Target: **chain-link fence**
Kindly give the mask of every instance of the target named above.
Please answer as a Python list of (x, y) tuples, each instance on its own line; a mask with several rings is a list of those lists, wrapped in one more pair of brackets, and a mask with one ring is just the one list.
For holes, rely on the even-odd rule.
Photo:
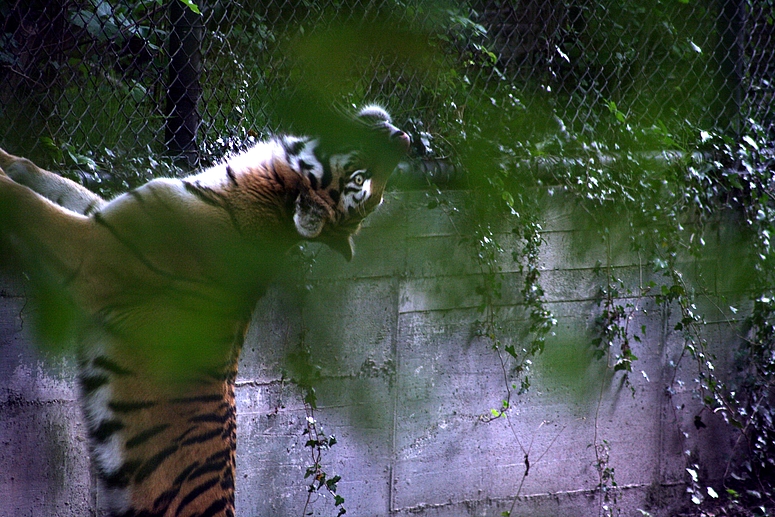
[(214, 158), (250, 137), (285, 128), (280, 111), (302, 90), (320, 89), (330, 93), (324, 100), (345, 104), (377, 101), (392, 109), (398, 122), (417, 131), (444, 133), (444, 121), (463, 118), (468, 105), (497, 101), (531, 114), (531, 119), (554, 119), (561, 130), (596, 133), (612, 113), (629, 123), (675, 133), (716, 128), (736, 137), (754, 128), (772, 134), (775, 51), (773, 0), (650, 0), (643, 2), (592, 2), (585, 0), (472, 0), (453, 4), (396, 0), (331, 0), (317, 1), (199, 0), (200, 15), (178, 0), (0, 0), (0, 114), (0, 146), (45, 162), (74, 160), (88, 163), (93, 157), (114, 158), (148, 149), (150, 154), (166, 153), (185, 157), (190, 164)]

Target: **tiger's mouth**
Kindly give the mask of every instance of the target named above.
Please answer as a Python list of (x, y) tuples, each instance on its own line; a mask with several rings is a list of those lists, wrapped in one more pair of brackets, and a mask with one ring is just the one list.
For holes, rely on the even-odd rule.
[(365, 215), (360, 216), (353, 214), (350, 218), (346, 217), (339, 221), (335, 222), (329, 222), (323, 229), (320, 235), (311, 240), (323, 243), (344, 257), (347, 262), (351, 261), (355, 253), (353, 236), (358, 233)]
[(323, 243), (344, 257), (347, 262), (351, 261), (355, 253), (354, 246), (354, 242), (351, 233), (329, 232), (325, 232), (313, 240)]

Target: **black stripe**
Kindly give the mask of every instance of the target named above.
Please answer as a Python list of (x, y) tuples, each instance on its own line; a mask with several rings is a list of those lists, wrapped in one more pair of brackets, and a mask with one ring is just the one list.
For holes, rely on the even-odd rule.
[(144, 443), (153, 437), (161, 433), (170, 427), (170, 424), (161, 424), (145, 430), (128, 439), (125, 446), (128, 449), (138, 446)]
[(217, 423), (222, 424), (226, 423), (229, 419), (231, 415), (227, 413), (220, 415), (216, 413), (208, 413), (206, 414), (198, 415), (190, 418), (189, 421), (191, 423)]
[(331, 184), (332, 180), (332, 175), (328, 161), (323, 161), (322, 164), (323, 167), (322, 188), (327, 188)]
[(151, 408), (157, 405), (157, 403), (153, 401), (125, 402), (126, 401), (112, 401), (107, 405), (110, 409), (118, 413), (129, 413)]
[(179, 277), (171, 273), (158, 268), (148, 259), (144, 255), (135, 245), (121, 236), (103, 217), (100, 211), (93, 216), (96, 223), (101, 225), (104, 227), (121, 243), (143, 264), (151, 271), (161, 276), (174, 279), (190, 280), (188, 279)]
[(83, 215), (89, 216), (97, 210), (99, 209), (99, 203), (95, 201), (92, 201), (86, 208), (83, 213)]
[[(307, 174), (307, 176), (310, 182), (311, 187), (313, 190), (317, 190), (318, 186), (318, 182), (317, 177), (313, 174)], [(302, 172), (306, 172), (309, 168), (305, 169), (302, 165)], [(303, 161), (301, 163), (306, 165)]]
[(239, 185), (235, 174), (233, 170), (230, 165), (226, 164), (226, 172), (227, 176), (232, 184), (236, 187), (240, 186)]
[(200, 462), (196, 461), (195, 462), (186, 467), (174, 480), (173, 485), (177, 486), (182, 485), (182, 483), (188, 479), (189, 475), (200, 466)]
[(128, 194), (138, 201), (141, 204), (145, 202), (144, 198), (142, 196), (137, 190), (138, 189), (134, 189), (130, 191), (129, 190)]
[(115, 433), (125, 428), (124, 424), (118, 420), (107, 420), (100, 423), (98, 427), (90, 432), (91, 437), (97, 441), (102, 443), (109, 439)]
[(208, 463), (216, 461), (219, 461), (224, 458), (229, 459), (231, 455), (231, 449), (225, 449), (220, 451), (209, 456), (204, 462)]
[(302, 174), (307, 175), (310, 180), (313, 189), (317, 189), (317, 177), (313, 174), (307, 174), (314, 169), (314, 165), (302, 159), (298, 160), (298, 165)]
[(99, 356), (92, 361), (92, 364), (102, 369), (120, 376), (129, 375), (133, 373), (132, 371), (123, 368), (115, 362), (111, 360), (104, 356)]
[(282, 185), (284, 183), (283, 182), (279, 174), (277, 173), (274, 161), (270, 164), (270, 168), (269, 170), (272, 174), (272, 179), (277, 183)]
[(227, 212), (231, 221), (232, 225), (239, 232), (241, 232), (236, 215), (232, 207), (227, 201), (224, 195), (215, 191), (208, 187), (204, 187), (184, 181), (183, 183), (186, 189), (204, 203), (223, 210)]
[(222, 195), (210, 188), (184, 181), (183, 183), (186, 190), (190, 193), (194, 195), (200, 200), (206, 204), (219, 208), (226, 208), (226, 204)]
[(180, 448), (176, 443), (159, 452), (144, 462), (142, 466), (138, 470), (134, 477), (135, 483), (141, 483), (155, 471), (161, 464), (164, 461), (170, 456), (176, 452)]
[(233, 473), (233, 469), (227, 469), (222, 473), (221, 480), (221, 488), (227, 491), (232, 492), (232, 502), (233, 500), (233, 491), (235, 486)]
[(81, 385), (84, 391), (84, 395), (87, 396), (95, 391), (100, 388), (100, 387), (109, 383), (109, 378), (104, 375), (93, 375), (86, 377), (81, 377), (80, 379)]
[(214, 430), (208, 431), (191, 437), (181, 442), (180, 446), (187, 446), (196, 444), (203, 443), (221, 435), (222, 433), (222, 429), (216, 429)]
[(108, 475), (102, 474), (102, 478), (105, 484), (109, 488), (126, 488), (129, 484), (132, 474), (139, 467), (140, 461), (135, 460), (124, 463), (115, 473)]
[(226, 508), (227, 502), (225, 498), (221, 498), (213, 503), (198, 516), (201, 517), (213, 517)]
[(183, 404), (192, 403), (199, 403), (214, 402), (219, 401), (223, 399), (223, 395), (219, 394), (213, 394), (209, 395), (205, 395), (190, 397), (185, 397), (169, 399), (171, 403), (179, 403)]
[(290, 143), (287, 138), (283, 138), (282, 144), (286, 152), (286, 157), (288, 158), (297, 156), (304, 149), (306, 145), (306, 141), (302, 139), (296, 141), (292, 143)]
[(188, 435), (197, 429), (197, 427), (195, 426), (191, 426), (182, 433), (173, 441), (178, 442), (179, 442), (185, 438)]
[(181, 485), (176, 485), (162, 493), (154, 500), (153, 505), (153, 511), (160, 515), (164, 515), (167, 511), (172, 501), (176, 498), (180, 491)]
[[(100, 211), (93, 216), (96, 223), (104, 227), (140, 261), (144, 265), (151, 271), (165, 278), (179, 281), (187, 283), (207, 283), (195, 277), (188, 277), (180, 275), (158, 268), (130, 241), (122, 237), (117, 230), (108, 223), (102, 216)], [(179, 291), (183, 295), (205, 299), (209, 299), (209, 297), (203, 293), (189, 289)], [(107, 313), (111, 307), (108, 305), (103, 308), (101, 312)], [(168, 287), (172, 291), (178, 292), (174, 287)], [(230, 215), (233, 215), (230, 210)]]
[(334, 202), (334, 203), (338, 204), (340, 199), (340, 193), (337, 189), (333, 189), (329, 191), (329, 194)]
[(218, 475), (196, 486), (184, 497), (182, 499), (176, 511), (175, 516), (180, 515), (184, 508), (196, 499), (218, 484), (219, 479)]
[(223, 458), (218, 461), (208, 461), (203, 465), (192, 471), (188, 479), (194, 479), (201, 476), (211, 472), (221, 472), (225, 468), (229, 461), (228, 453), (225, 458)]
[(107, 515), (110, 517), (164, 517), (164, 512), (151, 512), (147, 510), (139, 510), (131, 508), (120, 514), (112, 512)]

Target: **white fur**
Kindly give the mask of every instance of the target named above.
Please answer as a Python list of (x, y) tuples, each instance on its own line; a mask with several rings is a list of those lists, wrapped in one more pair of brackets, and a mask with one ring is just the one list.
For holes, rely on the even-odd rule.
[(322, 165), (314, 153), (319, 141), (299, 137), (285, 136), (282, 140), (275, 138), (263, 142), (259, 142), (242, 152), (228, 157), (224, 161), (206, 169), (201, 172), (186, 178), (186, 180), (204, 187), (217, 187), (228, 181), (226, 167), (231, 167), (232, 173), (238, 176), (250, 172), (257, 164), (268, 163), (276, 159), (285, 160), (285, 149), (283, 142), (287, 145), (292, 145), (299, 142), (303, 142), (304, 146), (299, 154), (290, 157), (289, 165), (296, 171), (301, 171), (300, 161), (304, 162), (312, 168), (307, 170), (319, 181), (323, 179), (324, 170)]
[(94, 445), (93, 450), (94, 456), (99, 467), (102, 473), (109, 475), (115, 474), (122, 466), (124, 462), (123, 444), (123, 440), (120, 432), (112, 435), (106, 442)]
[(111, 420), (114, 416), (113, 412), (109, 409), (108, 405), (112, 398), (112, 393), (109, 383), (102, 386), (84, 398), (83, 403), (85, 415), (91, 428), (97, 428), (100, 422)]
[(314, 153), (314, 151), (318, 144), (318, 140), (307, 141), (305, 139), (294, 139), (306, 142), (304, 146), (299, 154), (290, 158), (290, 163), (292, 168), (297, 171), (301, 171), (302, 169), (299, 162), (303, 162), (312, 167), (307, 169), (311, 174), (315, 176), (318, 181), (321, 182), (324, 174), (324, 168)]
[[(82, 397), (82, 404), (85, 418), (90, 429), (97, 429), (103, 423), (115, 419), (115, 415), (109, 406), (113, 396), (110, 381)], [(124, 464), (123, 433), (117, 431), (105, 443), (93, 443), (94, 460), (101, 471), (108, 476), (114, 473)], [(92, 340), (85, 338), (82, 353), (84, 355), (81, 375), (86, 378), (96, 376), (106, 376), (110, 378), (113, 374), (93, 364), (94, 360), (99, 357), (108, 356), (110, 347), (105, 338)]]
[(364, 181), (360, 188), (360, 191), (347, 193), (348, 194), (342, 196), (340, 203), (345, 213), (352, 208), (356, 208), (363, 205), (371, 196), (371, 186), (372, 180), (369, 178)]

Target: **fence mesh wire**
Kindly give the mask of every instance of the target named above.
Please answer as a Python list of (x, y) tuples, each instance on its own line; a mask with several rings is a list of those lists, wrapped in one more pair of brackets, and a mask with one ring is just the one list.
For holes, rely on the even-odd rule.
[[(442, 121), (464, 116), (466, 105), (506, 99), (535, 118), (552, 118), (577, 132), (597, 132), (613, 110), (634, 123), (675, 132), (715, 128), (735, 137), (752, 130), (773, 134), (774, 14), (772, 0), (651, 0), (644, 2), (594, 2), (586, 0), (473, 0), (451, 4), (396, 0), (271, 0), (199, 0), (200, 16), (177, 0), (0, 0), (0, 145), (48, 164), (89, 163), (90, 157), (121, 157), (139, 150), (188, 156), (189, 165), (218, 156), (249, 138), (284, 129), (280, 110), (301, 86), (329, 88), (342, 104), (377, 101), (392, 109), (398, 122), (429, 131), (443, 131)], [(399, 47), (405, 34), (431, 49), (430, 60), (407, 61), (405, 54), (346, 48), (346, 69), (332, 78), (331, 69), (315, 67), (326, 60), (327, 47), (347, 39), (335, 29), (345, 27), (369, 31), (378, 22), (396, 29), (388, 44)], [(297, 57), (305, 42), (322, 48), (303, 57)], [(335, 34), (334, 38), (314, 40), (314, 34)]]

